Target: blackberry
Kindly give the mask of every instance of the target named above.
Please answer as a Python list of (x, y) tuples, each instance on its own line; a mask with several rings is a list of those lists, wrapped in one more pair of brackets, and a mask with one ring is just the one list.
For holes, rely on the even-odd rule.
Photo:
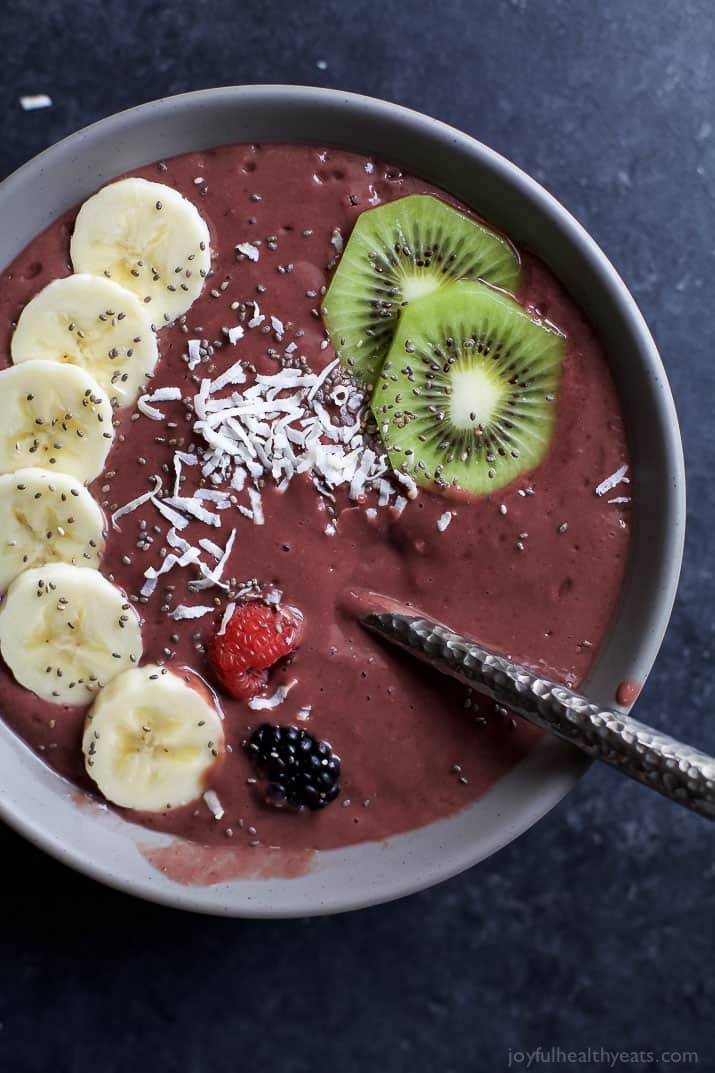
[(267, 801), (278, 807), (307, 808), (311, 810), (321, 809), (333, 801), (339, 795), (340, 758), (335, 755), (327, 742), (319, 741), (304, 730), (291, 726), (283, 726), (264, 723), (254, 730), (245, 746), (254, 766), (269, 782)]

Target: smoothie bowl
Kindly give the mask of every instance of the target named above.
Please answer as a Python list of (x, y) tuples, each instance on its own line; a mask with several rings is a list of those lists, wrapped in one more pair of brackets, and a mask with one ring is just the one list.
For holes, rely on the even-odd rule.
[(685, 483), (676, 414), (655, 345), (621, 280), (582, 228), (529, 177), (466, 135), (397, 106), (336, 92), (293, 87), (236, 87), (161, 100), (102, 121), (46, 151), (1, 187), (3, 288), (0, 294), (0, 583), (0, 815), (65, 863), (132, 893), (181, 907), (229, 915), (286, 916), (341, 911), (401, 896), (457, 873), (513, 839), (558, 802), (588, 766), (582, 756), (390, 651), (366, 634), (351, 613), (351, 594), (370, 589), (404, 601), (610, 706), (632, 704), (655, 659), (672, 606), (682, 553)]

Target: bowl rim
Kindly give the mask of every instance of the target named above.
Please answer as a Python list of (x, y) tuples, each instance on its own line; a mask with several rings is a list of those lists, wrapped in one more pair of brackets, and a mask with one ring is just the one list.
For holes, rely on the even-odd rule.
[[(143, 120), (160, 118), (178, 108), (200, 106), (206, 108), (234, 103), (246, 109), (253, 102), (278, 106), (322, 104), (388, 119), (423, 136), (452, 146), (473, 160), (478, 157), (495, 174), (497, 181), (515, 189), (548, 217), (552, 226), (579, 250), (599, 277), (614, 307), (628, 324), (643, 367), (651, 377), (657, 399), (669, 488), (666, 530), (659, 565), (659, 587), (650, 611), (649, 628), (635, 645), (639, 662), (648, 675), (665, 634), (675, 598), (683, 555), (685, 519), (685, 473), (682, 444), (674, 401), (656, 345), (635, 301), (615, 268), (588, 232), (557, 199), (514, 163), (473, 137), (426, 114), (378, 98), (321, 87), (274, 84), (255, 84), (218, 87), (163, 97), (102, 118), (55, 143), (18, 168), (0, 184), (0, 206), (6, 196), (17, 195), (28, 177), (51, 167), (67, 153), (79, 154), (95, 134), (120, 139), (130, 135)], [(0, 817), (29, 841), (67, 865), (116, 889), (162, 904), (217, 915), (256, 917), (288, 917), (340, 912), (381, 903), (418, 891), (447, 879), (486, 858), (526, 831), (566, 795), (589, 767), (590, 761), (565, 745), (548, 742), (550, 755), (558, 758), (557, 767), (532, 800), (524, 802), (518, 820), (483, 838), (478, 852), (468, 843), (440, 867), (425, 867), (421, 875), (408, 879), (398, 874), (377, 889), (360, 892), (353, 888), (311, 906), (302, 903), (273, 910), (270, 905), (234, 905), (224, 891), (215, 899), (203, 897), (204, 888), (154, 885), (117, 872), (89, 856), (81, 844), (71, 844), (26, 813), (22, 803), (0, 795)], [(539, 770), (541, 745), (505, 778)]]

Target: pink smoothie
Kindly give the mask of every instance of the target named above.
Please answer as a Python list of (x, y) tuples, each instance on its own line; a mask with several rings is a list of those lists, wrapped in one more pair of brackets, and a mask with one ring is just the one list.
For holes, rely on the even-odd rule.
[[(269, 478), (263, 490), (264, 526), (234, 508), (223, 512), (220, 529), (195, 520), (181, 535), (193, 544), (207, 536), (223, 547), (232, 527), (238, 533), (224, 575), (238, 583), (254, 577), (277, 588), (305, 615), (305, 639), (294, 656), (271, 672), (268, 693), (294, 678), (298, 681), (280, 708), (261, 713), (219, 692), (230, 750), (210, 779), (226, 814), (217, 822), (202, 800), (182, 809), (150, 815), (120, 810), (126, 819), (207, 845), (281, 847), (288, 855), (384, 838), (449, 816), (478, 799), (520, 760), (538, 740), (537, 732), (376, 641), (341, 607), (350, 588), (372, 589), (417, 605), (440, 620), (572, 686), (582, 682), (607, 631), (621, 587), (629, 547), (629, 506), (595, 494), (596, 485), (628, 461), (623, 417), (605, 358), (591, 328), (543, 263), (521, 250), (523, 270), (519, 300), (565, 332), (568, 342), (553, 448), (540, 468), (494, 495), (453, 503), (424, 490), (399, 513), (368, 495), (362, 504), (336, 492), (336, 533), (326, 533), (325, 504), (306, 475), (294, 478), (282, 493)], [(160, 362), (150, 389), (179, 386), (186, 401), (194, 398), (202, 378), (215, 376), (241, 358), (249, 363), (247, 387), (258, 373), (272, 373), (287, 347), (317, 373), (335, 358), (320, 317), (321, 290), (329, 281), (337, 228), (345, 242), (360, 211), (416, 191), (446, 196), (423, 181), (361, 156), (311, 147), (243, 145), (193, 153), (133, 173), (174, 186), (196, 204), (213, 231), (213, 274), (185, 320), (159, 332)], [(159, 568), (170, 525), (149, 502), (110, 527), (102, 570), (133, 599), (143, 619), (144, 660), (194, 668), (211, 681), (203, 646), (220, 622), (230, 595), (219, 588), (193, 594), (187, 584), (199, 576), (192, 566), (162, 575), (154, 595), (139, 599), (147, 567)], [(241, 742), (260, 721), (294, 723), (301, 708), (305, 730), (329, 741), (342, 760), (341, 796), (318, 813), (279, 811), (266, 806)], [(162, 403), (167, 420), (156, 423), (129, 407), (116, 415), (116, 436), (105, 473), (90, 489), (108, 514), (153, 486), (155, 474), (172, 484), (174, 452), (196, 450), (192, 403)], [(0, 666), (0, 709), (6, 722), (55, 770), (92, 793), (79, 749), (85, 710), (49, 705), (17, 686), (8, 670)], [(0, 366), (8, 365), (10, 336), (23, 305), (50, 280), (69, 274), (68, 243), (75, 213), (71, 211), (35, 239), (3, 273), (0, 294)], [(253, 330), (233, 347), (222, 330), (239, 323), (241, 304), (256, 301), (263, 313), (282, 321), (284, 332)], [(214, 604), (215, 612), (193, 621), (173, 620), (171, 609), (183, 604)], [(214, 347), (193, 371), (187, 365), (187, 340), (202, 339)], [(237, 259), (236, 245), (261, 239), (260, 260)], [(183, 496), (196, 487), (197, 469), (186, 468)], [(448, 508), (455, 514), (443, 532), (436, 523)]]

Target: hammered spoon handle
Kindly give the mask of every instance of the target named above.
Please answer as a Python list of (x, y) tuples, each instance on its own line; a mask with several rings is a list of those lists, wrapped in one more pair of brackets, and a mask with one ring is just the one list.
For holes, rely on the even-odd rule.
[(674, 801), (710, 819), (715, 818), (715, 758), (642, 723), (624, 713), (607, 710), (566, 687), (544, 678), (506, 657), (498, 655), (438, 623), (420, 615), (390, 610), (369, 610), (360, 616), (363, 625), (386, 640), (402, 648), (440, 672), (447, 674), (509, 709), (530, 722), (559, 736), (594, 758), (601, 760)]

